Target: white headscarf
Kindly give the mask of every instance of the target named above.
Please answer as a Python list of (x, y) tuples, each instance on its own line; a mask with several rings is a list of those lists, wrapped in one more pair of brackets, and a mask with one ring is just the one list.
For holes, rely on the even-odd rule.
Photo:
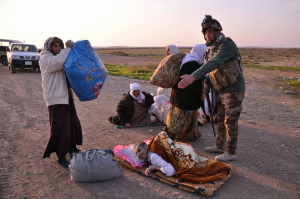
[[(142, 103), (142, 102), (145, 98), (145, 97), (141, 90), (141, 86), (137, 83), (136, 83), (131, 84), (130, 82), (130, 94), (134, 99), (138, 101), (138, 103)], [(138, 90), (140, 91), (140, 95), (137, 97), (134, 96), (133, 93), (134, 90)]]
[(176, 45), (169, 45), (170, 53), (170, 55), (175, 53), (179, 53), (179, 51)]
[(204, 53), (206, 52), (206, 48), (207, 48), (205, 44), (196, 44), (198, 45), (194, 46), (190, 52), (191, 53), (187, 53), (187, 55), (183, 58), (180, 68), (181, 69), (184, 64), (191, 61), (196, 61), (199, 63), (197, 64), (202, 64), (204, 60)]

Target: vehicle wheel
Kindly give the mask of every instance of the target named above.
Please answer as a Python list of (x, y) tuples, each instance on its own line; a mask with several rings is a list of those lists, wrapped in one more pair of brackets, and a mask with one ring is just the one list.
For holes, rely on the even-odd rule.
[(37, 68), (37, 69), (39, 73), (41, 72), (40, 67), (39, 65)]
[(15, 66), (11, 64), (10, 67), (10, 69), (11, 73), (15, 73)]
[(8, 66), (8, 64), (7, 57), (3, 57), (1, 60), (1, 61), (4, 66)]

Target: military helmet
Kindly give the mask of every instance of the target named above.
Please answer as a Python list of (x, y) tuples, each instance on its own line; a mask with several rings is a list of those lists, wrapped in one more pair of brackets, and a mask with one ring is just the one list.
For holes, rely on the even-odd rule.
[(202, 28), (202, 33), (205, 34), (205, 31), (210, 28), (215, 29), (213, 30), (221, 31), (223, 30), (221, 24), (215, 19), (213, 19), (211, 15), (205, 15), (205, 18), (203, 20), (201, 24)]

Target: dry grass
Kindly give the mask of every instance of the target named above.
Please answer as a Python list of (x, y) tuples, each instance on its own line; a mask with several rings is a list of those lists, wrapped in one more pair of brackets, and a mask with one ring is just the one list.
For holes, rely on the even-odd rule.
[[(156, 56), (160, 56), (164, 57), (166, 52), (165, 48), (114, 48), (112, 49), (98, 49), (95, 51), (99, 54), (108, 54), (114, 51), (121, 51), (129, 55), (130, 56), (152, 56), (156, 58), (159, 58)], [(179, 51), (183, 53), (189, 52), (192, 49), (190, 48), (179, 48)]]

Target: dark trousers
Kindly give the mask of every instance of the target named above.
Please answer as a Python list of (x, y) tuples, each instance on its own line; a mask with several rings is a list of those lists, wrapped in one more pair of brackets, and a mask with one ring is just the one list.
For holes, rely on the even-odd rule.
[(50, 127), (50, 138), (44, 153), (43, 158), (50, 157), (51, 152), (55, 152), (59, 158), (63, 158), (71, 149), (71, 144), (76, 145), (82, 145), (82, 132), (81, 125), (76, 112), (74, 103), (71, 96), (69, 94), (69, 104), (67, 105), (62, 104), (54, 105), (48, 107)]

